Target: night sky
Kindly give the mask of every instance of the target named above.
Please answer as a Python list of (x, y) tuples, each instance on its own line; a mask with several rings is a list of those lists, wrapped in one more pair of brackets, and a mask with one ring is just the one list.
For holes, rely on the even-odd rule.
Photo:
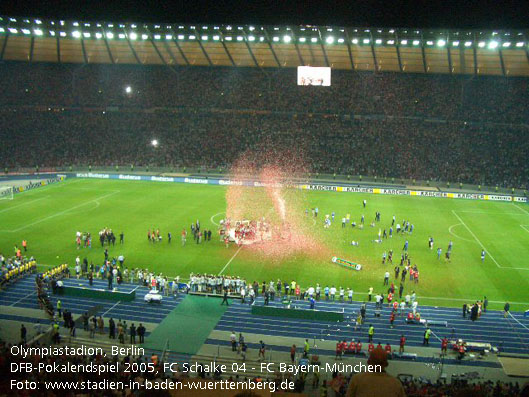
[(287, 25), (311, 24), (320, 25), (370, 27), (400, 27), (470, 29), (529, 29), (529, 0), (521, 1), (479, 1), (471, 0), (425, 1), (373, 0), (344, 2), (334, 1), (317, 2), (284, 0), (268, 1), (210, 1), (198, 0), (176, 1), (167, 0), (162, 2), (148, 1), (121, 1), (75, 0), (64, 1), (50, 0), (1, 0), (0, 5), (0, 13), (7, 16), (75, 19), (95, 21), (130, 22), (159, 22), (251, 24), (271, 25), (276, 24)]

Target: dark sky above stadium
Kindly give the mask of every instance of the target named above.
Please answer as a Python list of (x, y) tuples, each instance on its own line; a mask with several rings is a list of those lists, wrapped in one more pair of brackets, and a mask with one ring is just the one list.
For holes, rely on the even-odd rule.
[(90, 20), (102, 20), (132, 22), (158, 22), (254, 24), (272, 25), (277, 24), (305, 24), (347, 26), (459, 28), (479, 28), (488, 29), (529, 28), (529, 1), (451, 0), (440, 1), (436, 0), (411, 1), (389, 0), (330, 1), (314, 2), (296, 0), (254, 1), (214, 1), (198, 0), (176, 1), (96, 0), (1, 0), (0, 11), (2, 15)]

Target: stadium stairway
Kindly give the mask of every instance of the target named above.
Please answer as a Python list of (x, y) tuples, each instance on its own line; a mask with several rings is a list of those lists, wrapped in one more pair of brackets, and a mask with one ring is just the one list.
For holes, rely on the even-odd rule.
[[(370, 323), (375, 327), (374, 343), (390, 343), (393, 347), (398, 346), (401, 334), (407, 337), (406, 346), (422, 346), (425, 326), (421, 324), (406, 324), (405, 315), (396, 318), (394, 328), (390, 328), (389, 319), (391, 309), (385, 304), (380, 317), (374, 317), (375, 303), (367, 303), (366, 323), (355, 332), (355, 322), (362, 302), (345, 303), (320, 301), (315, 305), (318, 310), (344, 311), (345, 322), (326, 322), (251, 315), (250, 305), (237, 303), (230, 306), (216, 326), (215, 330), (268, 335), (273, 336), (294, 337), (299, 339), (340, 341), (360, 340), (366, 345), (368, 337), (367, 333)], [(429, 328), (433, 331), (429, 346), (440, 350), (440, 340), (444, 337), (451, 339), (462, 339), (468, 342), (489, 343), (503, 352), (529, 354), (529, 318), (524, 318), (522, 313), (512, 313), (513, 317), (504, 318), (501, 311), (487, 311), (475, 322), (462, 318), (462, 310), (454, 308), (419, 306), (418, 310), (421, 314), (421, 318), (429, 321), (446, 322), (448, 327), (433, 325)], [(309, 303), (305, 301), (294, 301), (292, 305), (304, 309), (309, 309)], [(270, 306), (283, 307), (282, 303), (277, 300), (270, 302)], [(263, 305), (263, 300), (260, 296), (254, 304)]]

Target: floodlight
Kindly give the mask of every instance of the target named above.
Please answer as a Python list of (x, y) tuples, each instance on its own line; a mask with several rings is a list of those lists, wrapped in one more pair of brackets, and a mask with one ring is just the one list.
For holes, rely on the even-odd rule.
[(95, 33), (95, 35), (96, 39), (100, 39), (102, 38), (102, 34), (99, 32)]
[(171, 34), (167, 34), (165, 37), (166, 40), (172, 40), (172, 35)]
[(352, 43), (354, 44), (358, 44), (358, 39), (354, 38), (353, 40), (352, 38)]
[(79, 23), (77, 22), (73, 22), (73, 26), (74, 26), (78, 27), (79, 25)]
[(230, 36), (228, 36), (224, 38), (226, 39), (224, 40), (228, 41), (232, 41), (232, 37)]
[(253, 36), (249, 36), (248, 39), (248, 41), (252, 42), (255, 41), (255, 37)]
[(55, 37), (56, 33), (55, 31), (49, 31), (49, 32), (51, 36)]
[(42, 36), (43, 35), (43, 31), (39, 29), (35, 29), (34, 31), (35, 35), (40, 36)]
[(382, 44), (382, 40), (380, 39), (376, 39), (375, 42), (377, 44)]
[(286, 35), (283, 37), (283, 41), (286, 43), (290, 43), (291, 39), (292, 38), (288, 35)]
[(241, 36), (237, 36), (236, 40), (237, 38), (237, 41), (243, 41), (243, 37)]
[(459, 46), (459, 41), (456, 41), (452, 42), (452, 45), (456, 47)]
[(279, 40), (279, 37), (273, 37), (273, 41), (276, 42), (280, 41)]
[(181, 34), (179, 35), (178, 36), (179, 41), (180, 40), (184, 40), (185, 38), (185, 36)]
[(418, 46), (420, 44), (420, 40), (413, 40), (412, 44), (415, 46)]
[(133, 91), (132, 90), (131, 86), (127, 86), (125, 89), (125, 92), (129, 94)]
[(262, 42), (265, 40), (264, 36), (260, 36), (259, 41)]
[(471, 41), (466, 41), (464, 45), (466, 46), (464, 47), (469, 47), (473, 44), (472, 43)]
[(485, 47), (486, 43), (483, 41), (482, 41), (478, 43), (478, 47), (482, 48)]
[[(401, 40), (401, 45), (407, 45), (408, 44), (408, 40)], [(418, 42), (417, 44), (413, 43), (415, 44), (413, 45), (418, 45)]]
[(131, 32), (129, 35), (130, 40), (136, 40), (137, 38), (137, 34), (135, 32)]
[(153, 139), (151, 142), (151, 144), (153, 147), (157, 147), (158, 145), (159, 144), (157, 139)]
[(250, 26), (249, 29), (249, 31), (253, 31), (255, 28), (252, 26)]
[(190, 35), (189, 38), (191, 40), (195, 40), (196, 38), (196, 36), (194, 35)]
[(340, 38), (336, 41), (339, 41), (337, 42), (341, 44), (344, 43), (344, 39), (342, 38)]
[(437, 46), (442, 47), (444, 47), (446, 45), (446, 41), (442, 39), (441, 39), (437, 41)]
[(114, 34), (111, 32), (107, 32), (106, 35), (107, 38), (112, 39), (114, 38)]
[(516, 47), (521, 47), (525, 44), (522, 42), (517, 42), (516, 45)]
[(299, 40), (300, 42), (305, 43), (306, 42), (306, 38), (304, 37), (300, 37)]
[(0, 27), (0, 32), (4, 32), (5, 31), (3, 27)]
[(18, 33), (17, 29), (13, 28), (8, 28), (9, 32), (14, 34)]
[(60, 34), (60, 37), (66, 37), (67, 36), (66, 32), (61, 31), (59, 34)]
[(317, 39), (318, 38), (315, 37), (311, 38), (311, 42), (314, 43), (318, 42), (317, 41)]
[(26, 34), (30, 34), (30, 31), (27, 29), (22, 29), (22, 33), (28, 35)]
[(154, 39), (159, 40), (161, 39), (161, 35), (159, 34), (155, 34), (154, 37)]
[(489, 49), (494, 49), (498, 47), (498, 42), (496, 41), (491, 41), (488, 46)]
[(221, 38), (217, 35), (214, 35), (213, 38), (214, 41), (217, 41)]
[(85, 38), (90, 38), (91, 36), (92, 35), (88, 32), (84, 32), (83, 35)]
[(392, 45), (396, 42), (393, 40), (388, 40), (387, 43), (388, 45)]
[(42, 21), (38, 19), (34, 21), (36, 22), (34, 23), (38, 24), (42, 24)]
[(118, 35), (119, 39), (124, 39), (125, 38), (125, 34), (121, 33), (119, 34)]
[(141, 40), (147, 40), (148, 39), (148, 35), (146, 34), (142, 34), (141, 38), (143, 39)]
[(504, 42), (502, 45), (502, 46), (508, 48), (506, 47), (510, 47), (511, 43), (509, 42)]
[(433, 41), (429, 40), (426, 42), (426, 44), (431, 46), (432, 45), (434, 44)]
[(334, 41), (334, 37), (330, 36), (326, 38), (326, 43), (328, 44), (332, 44)]
[(78, 31), (74, 31), (73, 33), (72, 31), (72, 36), (76, 38), (80, 38), (81, 37), (81, 33)]
[(365, 44), (369, 44), (370, 40), (368, 39), (364, 39), (363, 42)]
[(206, 41), (208, 40), (208, 36), (207, 35), (203, 35), (201, 38), (201, 40)]

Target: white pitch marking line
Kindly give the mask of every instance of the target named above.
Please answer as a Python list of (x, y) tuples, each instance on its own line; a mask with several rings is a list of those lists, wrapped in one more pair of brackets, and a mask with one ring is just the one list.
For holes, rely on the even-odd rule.
[(19, 231), (40, 223), (53, 218), (64, 214), (93, 202), (97, 202), (97, 201), (113, 195), (118, 193), (120, 192), (119, 190), (97, 198), (78, 205), (63, 211), (53, 214), (49, 216), (36, 221), (29, 224), (27, 224), (11, 231), (12, 232), (17, 232)]
[(218, 275), (222, 275), (222, 274), (224, 271), (232, 261), (237, 255), (242, 248), (242, 244), (239, 248), (231, 258), (222, 269), (218, 274)]
[(31, 296), (36, 294), (36, 292), (33, 292), (29, 294), (18, 300), (10, 305), (8, 306), (13, 306), (27, 298)]
[(503, 266), (499, 265), (499, 264), (485, 247), (476, 236), (470, 229), (456, 213), (453, 209), (452, 212), (460, 221), (467, 229), (469, 231), (476, 241), (482, 248), (491, 258), (497, 266), (498, 268), (509, 269), (518, 270), (529, 271), (529, 268), (519, 268), (515, 267)]
[(475, 243), (475, 241), (469, 239), (463, 238), (459, 236), (452, 231), (452, 228), (456, 226), (461, 225), (461, 223), (460, 223), (452, 225), (448, 229), (449, 233), (458, 238), (462, 240)]
[(521, 207), (520, 207), (517, 205), (513, 203), (514, 206), (528, 215), (529, 215), (529, 212), (525, 209)]
[(520, 225), (520, 227), (529, 233), (529, 225)]
[(117, 302), (109, 309), (101, 315), (103, 317), (114, 308), (122, 302), (119, 301)]
[(454, 210), (452, 210), (452, 212), (458, 219), (461, 223), (461, 224), (465, 226), (466, 228), (478, 243), (483, 249), (491, 258), (497, 266), (498, 268), (502, 268), (502, 267), (494, 258), (488, 251), (476, 236), (464, 222)]
[(2, 210), (0, 210), (0, 213), (6, 212), (12, 209), (29, 204), (31, 204), (37, 201), (43, 200), (44, 199), (49, 197), (51, 196), (45, 196), (31, 201), (27, 201), (18, 205), (6, 208)]
[(224, 212), (219, 212), (219, 213), (212, 215), (210, 219), (211, 223), (212, 223), (217, 226), (220, 226), (218, 222), (217, 224), (214, 220), (214, 218), (215, 218), (219, 215), (226, 213)]

